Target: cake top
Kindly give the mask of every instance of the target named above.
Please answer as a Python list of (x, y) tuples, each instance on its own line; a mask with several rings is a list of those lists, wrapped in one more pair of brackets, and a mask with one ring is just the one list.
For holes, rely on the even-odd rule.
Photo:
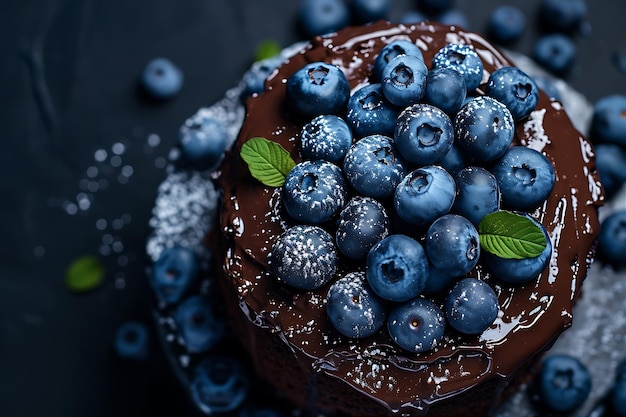
[[(551, 345), (559, 334), (571, 324), (573, 306), (590, 261), (590, 248), (598, 230), (596, 211), (603, 199), (590, 144), (572, 125), (560, 103), (540, 93), (538, 105), (531, 113), (514, 124), (513, 144), (531, 148), (544, 154), (554, 167), (555, 181), (551, 196), (530, 215), (544, 226), (553, 249), (548, 266), (534, 281), (523, 285), (509, 285), (496, 279), (479, 263), (469, 275), (488, 283), (497, 296), (499, 307), (495, 321), (477, 336), (447, 332), (435, 348), (415, 354), (398, 347), (384, 330), (362, 339), (347, 338), (334, 329), (326, 313), (327, 285), (305, 291), (295, 290), (277, 281), (269, 260), (274, 243), (281, 234), (296, 223), (284, 211), (281, 188), (262, 185), (251, 176), (238, 151), (249, 139), (262, 137), (281, 145), (297, 163), (303, 160), (300, 144), (301, 127), (307, 122), (287, 105), (286, 87), (289, 77), (310, 62), (325, 62), (336, 66), (345, 74), (352, 92), (372, 83), (371, 73), (376, 57), (383, 46), (395, 40), (408, 40), (419, 48), (426, 64), (430, 66), (437, 52), (449, 44), (465, 45), (474, 50), (484, 66), (476, 93), (483, 96), (486, 80), (496, 69), (512, 65), (505, 56), (478, 35), (451, 27), (426, 22), (414, 25), (395, 25), (379, 22), (317, 38), (287, 61), (268, 79), (265, 92), (248, 100), (247, 115), (234, 151), (222, 166), (221, 185), (224, 191), (222, 222), (228, 245), (225, 269), (238, 292), (242, 308), (253, 323), (279, 333), (304, 370), (313, 369), (341, 379), (395, 411), (419, 415), (431, 404), (459, 393), (471, 386), (493, 378), (502, 384), (523, 364)], [(348, 272), (347, 262), (340, 266), (339, 276)], [(434, 295), (431, 300), (441, 304), (441, 299)]]

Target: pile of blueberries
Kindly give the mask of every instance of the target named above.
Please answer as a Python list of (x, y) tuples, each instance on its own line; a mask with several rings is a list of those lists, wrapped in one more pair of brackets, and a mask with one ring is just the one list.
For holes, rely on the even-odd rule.
[[(499, 308), (495, 292), (485, 281), (467, 276), (480, 260), (498, 280), (514, 285), (534, 280), (548, 263), (552, 247), (542, 224), (532, 221), (546, 236), (545, 250), (537, 257), (510, 260), (480, 250), (478, 227), (485, 215), (503, 210), (527, 213), (541, 206), (554, 187), (554, 167), (541, 152), (522, 146), (512, 146), (516, 121), (526, 118), (535, 109), (539, 92), (533, 80), (518, 68), (504, 67), (492, 72), (483, 94), (476, 93), (483, 74), (483, 64), (472, 46), (450, 43), (436, 53), (429, 71), (419, 48), (409, 41), (396, 40), (383, 47), (375, 60), (371, 82), (350, 94), (347, 78), (339, 68), (323, 62), (309, 63), (288, 79), (286, 87), (289, 105), (305, 122), (300, 135), (303, 160), (287, 174), (282, 192), (282, 204), (295, 225), (279, 236), (268, 259), (278, 280), (299, 290), (312, 290), (330, 283), (336, 274), (344, 275), (330, 286), (327, 302), (328, 318), (340, 333), (351, 338), (369, 337), (387, 324), (388, 333), (400, 347), (415, 353), (430, 350), (441, 342), (448, 325), (461, 334), (480, 334), (494, 322)], [(426, 296), (443, 294), (443, 309)]]

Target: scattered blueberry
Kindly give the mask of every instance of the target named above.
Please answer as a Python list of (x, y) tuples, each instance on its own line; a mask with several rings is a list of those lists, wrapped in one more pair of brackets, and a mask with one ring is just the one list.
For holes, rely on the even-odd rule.
[(472, 157), (480, 161), (493, 161), (503, 156), (513, 141), (515, 127), (513, 117), (505, 105), (488, 96), (479, 96), (468, 101), (457, 113), (454, 119), (455, 135), (457, 144)]
[(455, 282), (457, 281), (458, 277), (443, 271), (436, 268), (430, 263), (429, 273), (427, 281), (424, 290), (424, 294), (437, 294), (451, 286)]
[(587, 368), (576, 358), (566, 354), (552, 354), (543, 361), (537, 383), (537, 390), (541, 404), (553, 411), (564, 413), (574, 411), (583, 404), (588, 397), (591, 389), (591, 377)]
[(336, 233), (336, 243), (339, 250), (345, 255), (353, 259), (364, 259), (371, 248), (376, 243), (386, 237), (389, 233), (390, 222), (389, 217), (383, 205), (373, 198), (367, 197), (357, 196), (352, 198), (340, 213)]
[(613, 265), (617, 267), (622, 267), (626, 266), (626, 210), (619, 210), (608, 215), (601, 223), (600, 234), (599, 234), (597, 251), (599, 258), (605, 262)]
[(571, 70), (576, 60), (577, 50), (575, 43), (570, 37), (559, 33), (542, 35), (535, 43), (532, 54), (533, 59), (544, 68), (556, 75), (561, 76), (566, 76)]
[(115, 334), (114, 345), (115, 350), (118, 356), (125, 359), (139, 360), (143, 360), (147, 358), (149, 354), (150, 340), (150, 335), (148, 329), (143, 323), (135, 321), (128, 321), (119, 326)]
[(382, 75), (382, 90), (385, 98), (394, 105), (400, 107), (405, 107), (421, 100), (424, 94), (426, 86), (426, 77), (428, 70), (422, 58), (412, 55), (399, 55), (389, 61), (383, 69)]
[(182, 340), (184, 345), (189, 353), (201, 353), (206, 352), (216, 346), (219, 341), (223, 338), (226, 329), (225, 324), (217, 315), (208, 299), (204, 296), (199, 295), (195, 295), (183, 300), (176, 309), (175, 316), (175, 320), (179, 336)]
[(432, 105), (440, 109), (450, 115), (456, 113), (461, 107), (465, 101), (467, 90), (464, 78), (459, 72), (451, 68), (442, 68), (431, 69), (427, 75), (424, 102)]
[(451, 9), (443, 12), (435, 16), (433, 19), (445, 25), (452, 26), (459, 28), (469, 28), (469, 21), (466, 15), (461, 10), (457, 9)]
[(462, 169), (456, 174), (455, 179), (457, 190), (457, 195), (453, 206), (453, 210), (466, 218), (477, 228), (485, 215), (496, 211), (500, 208), (500, 193), (498, 184), (495, 176), (484, 168), (473, 166), (469, 166)]
[(405, 176), (396, 189), (394, 195), (394, 206), (399, 216), (407, 222), (413, 225), (422, 227), (428, 225), (437, 218), (449, 212), (453, 204), (456, 193), (456, 188), (454, 180), (446, 170), (434, 164), (417, 169)]
[(338, 260), (333, 238), (329, 233), (317, 226), (296, 225), (288, 229), (279, 236), (273, 245), (269, 260), (277, 279), (295, 288), (307, 290), (315, 289), (324, 285), (332, 279), (337, 269)]
[(572, 32), (580, 30), (581, 26), (585, 20), (587, 12), (586, 0), (541, 0), (538, 9), (538, 16), (540, 21), (545, 28), (552, 31), (561, 32)]
[(347, 106), (346, 120), (352, 128), (354, 135), (358, 138), (376, 134), (392, 136), (395, 126), (397, 116), (399, 112), (398, 108), (390, 103), (384, 96), (381, 84), (375, 83), (360, 87), (349, 99)]
[(601, 143), (595, 145), (594, 149), (596, 154), (596, 164), (599, 175), (607, 197), (610, 198), (626, 183), (626, 152), (623, 148), (616, 144), (610, 143)]
[(179, 130), (179, 145), (182, 154), (185, 159), (199, 169), (206, 169), (214, 167), (220, 162), (230, 142), (226, 127), (223, 122), (214, 117), (198, 112), (183, 123)]
[(445, 300), (445, 311), (447, 320), (451, 327), (464, 334), (480, 334), (490, 326), (496, 318), (499, 310), (499, 305), (497, 297), (493, 289), (484, 281), (474, 278), (464, 278), (455, 284), (448, 294)]
[(533, 78), (539, 89), (542, 90), (551, 98), (561, 101), (562, 99), (561, 91), (559, 89), (556, 83), (550, 76), (545, 75), (535, 74)]
[(328, 293), (326, 307), (329, 319), (334, 327), (343, 335), (350, 338), (362, 338), (370, 336), (377, 332), (385, 324), (386, 314), (386, 304), (368, 285), (363, 271), (349, 273), (332, 284)]
[(390, 336), (397, 345), (406, 350), (415, 353), (425, 352), (431, 350), (437, 346), (443, 338), (445, 330), (445, 318), (443, 313), (437, 305), (428, 299), (418, 298), (395, 306), (390, 311), (388, 315), (387, 325)]
[(198, 274), (199, 270), (199, 263), (196, 255), (191, 249), (179, 246), (163, 249), (156, 262), (153, 265), (150, 277), (151, 281), (151, 285), (159, 301), (169, 305), (178, 303), (191, 285)]
[(141, 84), (143, 88), (148, 94), (154, 98), (163, 100), (170, 99), (177, 95), (182, 88), (184, 78), (183, 73), (172, 61), (166, 58), (155, 58), (148, 62), (141, 75)]
[(595, 102), (591, 127), (591, 134), (593, 141), (598, 141), (615, 143), (626, 149), (626, 95), (615, 94), (604, 97)]
[(421, 294), (425, 286), (428, 275), (428, 262), (425, 251), (419, 242), (407, 236), (399, 234), (393, 234), (380, 241), (370, 249), (366, 259), (366, 278), (374, 292), (384, 299), (396, 302), (407, 301)]
[(398, 117), (394, 137), (396, 146), (403, 158), (412, 163), (420, 166), (433, 164), (438, 162), (449, 152), (454, 140), (454, 128), (448, 115), (438, 108), (428, 104), (419, 103), (410, 106), (403, 110)]
[(399, 40), (395, 40), (384, 46), (376, 57), (372, 71), (373, 80), (382, 81), (382, 74), (385, 67), (390, 61), (400, 55), (410, 55), (423, 59), (423, 55), (418, 46), (410, 41), (401, 39)]
[(610, 394), (610, 405), (612, 410), (616, 413), (618, 417), (626, 417), (626, 361), (622, 361), (617, 367), (616, 374)]
[(305, 65), (288, 78), (286, 86), (286, 95), (288, 103), (294, 108), (299, 115), (309, 119), (321, 114), (344, 114), (350, 94), (350, 88), (345, 74), (336, 66), (322, 62), (314, 62)]
[(382, 19), (388, 20), (392, 2), (391, 0), (351, 0), (350, 4), (353, 18), (356, 22), (361, 24), (371, 22)]
[(491, 73), (485, 90), (486, 94), (494, 98), (505, 105), (509, 110), (516, 121), (528, 116), (536, 107), (539, 95), (537, 86), (533, 79), (524, 72), (518, 68), (506, 66), (498, 69)]
[(243, 76), (243, 80), (246, 86), (245, 95), (248, 96), (262, 93), (265, 89), (265, 83), (270, 74), (275, 70), (282, 61), (281, 56), (274, 56), (253, 63), (249, 70), (246, 71)]
[(343, 171), (350, 185), (360, 194), (376, 198), (386, 198), (391, 196), (400, 182), (406, 174), (407, 170), (405, 163), (401, 158), (393, 140), (387, 136), (379, 135), (372, 135), (363, 138), (351, 146), (344, 160)]
[(446, 154), (438, 163), (441, 166), (452, 175), (457, 175), (462, 169), (468, 165), (468, 161), (469, 159), (465, 153), (461, 150), (457, 144), (453, 142), (453, 144), (449, 151)]
[(398, 23), (405, 24), (413, 24), (421, 22), (427, 20), (427, 16), (422, 13), (412, 10), (403, 12), (397, 20)]
[(524, 146), (512, 146), (494, 166), (492, 172), (496, 178), (501, 192), (503, 206), (514, 210), (531, 211), (543, 203), (552, 191), (556, 178), (554, 168), (551, 162), (540, 152)]
[(243, 404), (248, 395), (250, 387), (249, 375), (245, 371), (243, 365), (237, 360), (231, 357), (218, 355), (214, 355), (206, 358), (196, 366), (190, 387), (192, 398), (201, 411), (209, 415), (234, 411)]
[(452, 43), (445, 46), (436, 53), (433, 59), (433, 68), (452, 68), (458, 71), (465, 79), (466, 87), (468, 92), (472, 92), (481, 84), (483, 73), (483, 65), (480, 58), (472, 46), (463, 44)]
[(347, 200), (346, 184), (340, 168), (330, 162), (321, 160), (306, 160), (295, 165), (287, 175), (283, 187), (283, 205), (289, 215), (294, 219), (304, 223), (317, 224), (327, 222), (337, 215)]
[(523, 11), (518, 7), (509, 4), (496, 7), (490, 15), (487, 24), (487, 33), (491, 40), (498, 44), (508, 46), (518, 41), (522, 36), (526, 28), (526, 17)]
[(461, 276), (466, 274), (472, 270), (479, 260), (480, 253), (479, 238), (478, 231), (470, 221), (460, 215), (454, 214), (446, 214), (436, 219), (430, 226), (426, 234), (425, 247), (428, 258), (434, 267), (447, 274), (453, 276)]
[(536, 257), (520, 259), (512, 259), (502, 258), (490, 253), (485, 252), (482, 258), (489, 271), (498, 279), (506, 283), (514, 285), (524, 284), (536, 279), (547, 266), (550, 260), (552, 252), (552, 243), (547, 231), (543, 225), (531, 217), (527, 216), (530, 219), (542, 230), (546, 239), (546, 248)]
[(304, 157), (308, 159), (322, 159), (331, 162), (341, 161), (352, 144), (353, 137), (350, 128), (342, 118), (334, 115), (319, 115), (303, 126), (300, 137), (301, 143), (301, 150)]
[(309, 38), (314, 36), (327, 34), (336, 31), (345, 27), (350, 23), (350, 10), (344, 0), (301, 0), (297, 16), (299, 26), (305, 36)]

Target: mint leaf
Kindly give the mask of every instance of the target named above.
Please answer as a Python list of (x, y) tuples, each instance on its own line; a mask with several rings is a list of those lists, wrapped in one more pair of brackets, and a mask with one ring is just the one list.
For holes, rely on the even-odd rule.
[(269, 58), (271, 58), (277, 55), (281, 52), (281, 48), (278, 42), (271, 40), (265, 40), (260, 43), (256, 48), (255, 59), (256, 61), (260, 61)]
[(240, 153), (241, 157), (247, 164), (252, 176), (265, 185), (273, 187), (279, 187), (283, 185), (286, 177), (289, 172), (296, 164), (288, 152), (279, 144), (261, 137), (256, 137), (249, 140), (243, 144)]
[(479, 237), (481, 248), (499, 257), (509, 259), (522, 259), (536, 257), (544, 250), (547, 245), (546, 237), (540, 227), (527, 217), (507, 211), (498, 211), (486, 215), (479, 224)]
[(67, 288), (72, 292), (81, 293), (95, 289), (103, 282), (105, 273), (103, 264), (97, 256), (87, 255), (78, 258), (71, 263), (66, 271), (65, 282)]

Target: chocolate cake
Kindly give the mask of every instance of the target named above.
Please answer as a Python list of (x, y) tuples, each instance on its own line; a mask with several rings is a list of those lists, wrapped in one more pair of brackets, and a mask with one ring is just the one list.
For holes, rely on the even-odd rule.
[(303, 121), (290, 112), (286, 102), (286, 80), (306, 63), (323, 61), (338, 66), (347, 76), (351, 89), (370, 83), (371, 66), (382, 46), (396, 39), (408, 39), (419, 47), (427, 64), (431, 63), (435, 53), (448, 44), (468, 44), (476, 51), (484, 66), (482, 81), (476, 92), (482, 95), (488, 75), (498, 68), (512, 65), (503, 54), (478, 35), (455, 28), (427, 22), (411, 25), (394, 25), (384, 22), (355, 27), (314, 39), (286, 61), (267, 79), (265, 91), (248, 99), (245, 119), (237, 140), (218, 171), (218, 184), (223, 193), (219, 246), (225, 274), (218, 278), (234, 326), (241, 342), (251, 357), (257, 374), (269, 382), (296, 404), (311, 413), (331, 414), (337, 411), (354, 416), (443, 416), (490, 415), (506, 390), (572, 323), (572, 311), (593, 256), (593, 244), (599, 229), (597, 210), (604, 198), (596, 170), (591, 145), (572, 124), (560, 103), (541, 93), (535, 110), (528, 116), (516, 122), (513, 144), (526, 146), (542, 152), (553, 164), (556, 175), (555, 187), (546, 202), (530, 214), (546, 228), (553, 248), (548, 267), (532, 282), (522, 285), (508, 285), (496, 280), (480, 263), (470, 274), (487, 282), (497, 292), (500, 308), (497, 318), (487, 330), (475, 336), (448, 333), (436, 348), (419, 354), (410, 353), (398, 347), (384, 330), (363, 339), (352, 339), (340, 335), (329, 322), (325, 307), (328, 285), (312, 290), (294, 290), (276, 280), (268, 260), (274, 241), (291, 224), (282, 207), (280, 187), (268, 187), (254, 179), (239, 154), (242, 145), (251, 138), (262, 137), (280, 144), (297, 163), (302, 160), (298, 139)]

